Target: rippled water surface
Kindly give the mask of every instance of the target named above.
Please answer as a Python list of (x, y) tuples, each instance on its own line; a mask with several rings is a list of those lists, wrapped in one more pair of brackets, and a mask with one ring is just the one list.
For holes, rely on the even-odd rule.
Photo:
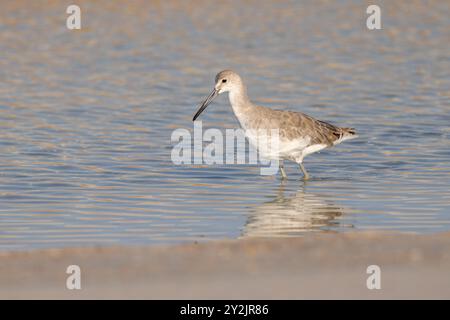
[[(63, 246), (170, 243), (256, 236), (296, 236), (311, 232), (343, 232), (352, 230), (379, 229), (426, 233), (450, 230), (450, 3), (446, 1), (382, 1), (382, 31), (368, 31), (365, 26), (365, 1), (180, 1), (113, 1), (78, 2), (82, 8), (82, 31), (69, 31), (65, 27), (67, 1), (4, 1), (0, 16), (0, 248), (5, 250)], [(215, 73), (229, 67), (240, 73), (248, 85), (250, 97), (258, 104), (301, 111), (338, 125), (356, 127), (360, 138), (306, 158), (305, 165), (313, 178), (305, 184), (296, 165), (291, 163), (286, 166), (290, 180), (281, 184), (279, 177), (259, 175), (259, 167), (254, 165), (174, 165), (171, 161), (171, 132), (178, 127), (193, 131), (192, 116), (198, 103), (212, 88)], [(201, 117), (205, 128), (236, 128), (238, 124), (225, 96), (221, 96)]]

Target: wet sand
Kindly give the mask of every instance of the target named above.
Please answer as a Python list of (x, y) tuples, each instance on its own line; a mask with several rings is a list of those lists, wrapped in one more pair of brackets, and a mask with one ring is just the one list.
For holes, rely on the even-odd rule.
[[(450, 233), (423, 235), (371, 232), (356, 233), (311, 235), (302, 238), (270, 239), (260, 238), (165, 246), (50, 249), (25, 252), (0, 252), (0, 298), (63, 299), (108, 299), (113, 298), (136, 299), (267, 299), (336, 298), (340, 299), (421, 298), (450, 298)], [(82, 290), (66, 290), (66, 267), (75, 263), (81, 267)], [(368, 290), (366, 286), (366, 267), (373, 264), (379, 265), (381, 269), (381, 290)]]

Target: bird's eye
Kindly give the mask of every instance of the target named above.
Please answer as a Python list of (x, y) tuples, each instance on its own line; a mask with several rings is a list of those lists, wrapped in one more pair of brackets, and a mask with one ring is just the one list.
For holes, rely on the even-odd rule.
[(227, 81), (227, 79), (223, 79), (222, 82), (222, 83), (226, 83)]

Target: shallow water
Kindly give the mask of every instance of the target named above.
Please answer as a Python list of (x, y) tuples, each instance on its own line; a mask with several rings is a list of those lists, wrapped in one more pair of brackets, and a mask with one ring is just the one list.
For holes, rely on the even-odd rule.
[[(78, 2), (82, 8), (82, 31), (68, 31), (65, 27), (65, 2), (11, 1), (2, 3), (0, 22), (0, 248), (6, 250), (64, 246), (173, 243), (254, 236), (296, 236), (311, 232), (343, 232), (353, 230), (378, 229), (425, 233), (450, 230), (450, 5), (448, 1), (381, 2), (383, 30), (370, 31), (365, 28), (366, 4), (360, 1), (296, 1), (276, 2), (262, 1), (234, 2), (188, 1)], [(256, 103), (303, 112), (338, 125), (356, 127), (360, 137), (306, 158), (305, 165), (313, 178), (305, 184), (295, 163), (286, 164), (289, 181), (281, 183), (279, 177), (259, 175), (259, 167), (254, 165), (176, 166), (171, 161), (171, 132), (178, 127), (193, 130), (192, 116), (200, 100), (211, 90), (215, 73), (226, 67), (241, 73), (249, 88), (249, 94)], [(238, 124), (225, 97), (221, 96), (201, 117), (205, 128), (236, 128)]]

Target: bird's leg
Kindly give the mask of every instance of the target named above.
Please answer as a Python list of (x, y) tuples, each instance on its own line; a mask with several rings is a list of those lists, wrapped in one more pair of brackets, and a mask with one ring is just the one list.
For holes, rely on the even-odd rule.
[(309, 179), (309, 175), (304, 167), (302, 163), (299, 163), (301, 169), (304, 175), (304, 180), (308, 180)]
[(288, 178), (284, 169), (284, 165), (283, 161), (280, 161), (279, 166), (279, 167), (281, 174), (283, 180)]

